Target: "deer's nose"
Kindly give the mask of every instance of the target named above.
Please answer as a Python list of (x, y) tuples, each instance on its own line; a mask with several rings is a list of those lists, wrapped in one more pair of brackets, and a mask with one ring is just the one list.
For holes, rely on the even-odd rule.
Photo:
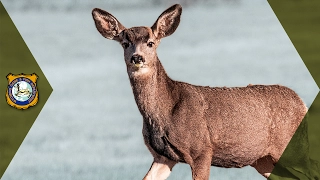
[(140, 62), (145, 62), (144, 58), (140, 55), (133, 55), (131, 58), (131, 63), (138, 64), (142, 63)]

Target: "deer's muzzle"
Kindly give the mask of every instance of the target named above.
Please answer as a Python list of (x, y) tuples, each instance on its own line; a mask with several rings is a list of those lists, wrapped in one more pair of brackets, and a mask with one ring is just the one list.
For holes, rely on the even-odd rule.
[(141, 64), (145, 62), (144, 58), (140, 55), (134, 55), (131, 57), (131, 61), (130, 62), (134, 64)]

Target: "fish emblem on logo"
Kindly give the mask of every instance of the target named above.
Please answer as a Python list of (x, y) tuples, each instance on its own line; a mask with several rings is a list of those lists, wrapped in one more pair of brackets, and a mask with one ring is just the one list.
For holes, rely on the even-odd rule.
[(6, 93), (6, 100), (9, 105), (15, 108), (20, 109), (26, 109), (37, 104), (39, 97), (38, 90), (36, 84), (38, 77), (35, 73), (28, 75), (24, 74), (14, 75), (10, 73), (6, 76), (8, 81), (8, 85)]

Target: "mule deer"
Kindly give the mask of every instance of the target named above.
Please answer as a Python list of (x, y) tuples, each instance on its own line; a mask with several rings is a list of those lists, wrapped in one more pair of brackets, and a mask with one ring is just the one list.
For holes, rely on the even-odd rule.
[(145, 144), (155, 159), (144, 179), (166, 179), (176, 163), (180, 162), (190, 164), (193, 179), (209, 179), (210, 166), (227, 167), (234, 167), (238, 168), (249, 165), (253, 166), (263, 176), (268, 177), (306, 113), (307, 109), (305, 105), (294, 91), (281, 85), (249, 85), (245, 87), (211, 87), (197, 86), (170, 79), (158, 58), (156, 51), (161, 39), (174, 33), (179, 24), (182, 11), (182, 7), (176, 4), (164, 11), (151, 27), (134, 27), (127, 29), (112, 14), (97, 8), (93, 9), (92, 14), (97, 29), (105, 38), (117, 41), (121, 44), (124, 50), (124, 57), (135, 100), (143, 119), (143, 135)]

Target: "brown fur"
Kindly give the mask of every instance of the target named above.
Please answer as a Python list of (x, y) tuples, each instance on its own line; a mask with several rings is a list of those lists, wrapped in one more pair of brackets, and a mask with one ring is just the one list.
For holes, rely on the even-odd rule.
[[(258, 172), (267, 177), (271, 172), (307, 111), (306, 106), (294, 91), (286, 87), (278, 85), (249, 85), (245, 87), (228, 88), (195, 86), (187, 83), (175, 81), (168, 77), (156, 54), (156, 50), (161, 38), (171, 35), (176, 29), (179, 24), (182, 10), (180, 5), (174, 5), (162, 13), (152, 27), (135, 27), (128, 29), (124, 28), (111, 14), (99, 9), (93, 9), (93, 16), (98, 30), (105, 38), (117, 40), (123, 45), (125, 60), (134, 96), (138, 107), (143, 117), (143, 136), (146, 145), (154, 157), (154, 161), (145, 179), (164, 179), (168, 177), (172, 168), (176, 163), (181, 162), (189, 164), (192, 170), (193, 179), (209, 179), (210, 165), (222, 167), (241, 167), (250, 165), (256, 168)], [(141, 57), (144, 61), (139, 63), (131, 59), (135, 56)]]

